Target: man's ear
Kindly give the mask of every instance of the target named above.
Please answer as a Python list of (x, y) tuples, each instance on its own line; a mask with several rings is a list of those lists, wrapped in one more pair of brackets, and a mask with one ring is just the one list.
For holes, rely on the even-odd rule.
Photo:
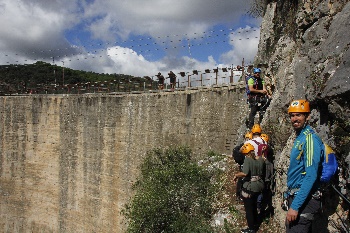
[(311, 114), (309, 113), (308, 113), (306, 114), (305, 115), (306, 119), (308, 122), (311, 118)]

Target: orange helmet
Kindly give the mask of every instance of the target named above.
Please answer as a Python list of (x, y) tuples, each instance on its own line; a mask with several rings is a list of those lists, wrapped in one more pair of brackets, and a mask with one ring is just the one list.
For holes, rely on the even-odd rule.
[(288, 113), (308, 113), (310, 112), (310, 108), (309, 103), (307, 100), (303, 99), (299, 100), (293, 100), (290, 105), (288, 109)]
[(251, 132), (247, 132), (245, 135), (245, 139), (252, 139), (252, 137), (253, 133)]
[(250, 151), (254, 151), (254, 147), (253, 145), (249, 143), (246, 143), (241, 147), (240, 152), (244, 154), (248, 154)]
[(254, 124), (251, 130), (251, 131), (253, 134), (258, 133), (260, 134), (262, 131), (262, 130), (259, 124)]
[(270, 141), (269, 140), (269, 138), (267, 134), (261, 134), (260, 137), (266, 142)]

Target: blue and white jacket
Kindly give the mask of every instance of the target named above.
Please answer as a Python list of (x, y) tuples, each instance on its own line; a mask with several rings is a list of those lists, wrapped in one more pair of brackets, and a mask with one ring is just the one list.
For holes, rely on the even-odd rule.
[(322, 158), (324, 151), (324, 146), (320, 138), (309, 125), (306, 125), (297, 136), (294, 143), (290, 156), (290, 165), (287, 174), (287, 184), (288, 190), (298, 190), (294, 199), (290, 207), (295, 210), (299, 211), (299, 209), (304, 203), (308, 197), (312, 194), (318, 189), (320, 184), (319, 179), (321, 170)]

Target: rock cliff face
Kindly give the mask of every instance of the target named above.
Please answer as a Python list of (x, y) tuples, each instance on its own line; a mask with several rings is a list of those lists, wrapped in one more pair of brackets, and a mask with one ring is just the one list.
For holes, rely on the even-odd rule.
[[(285, 1), (270, 1), (267, 6), (261, 28), (261, 35), (258, 53), (255, 60), (255, 64), (261, 64), (265, 69), (266, 80), (275, 88), (272, 101), (263, 123), (264, 128), (268, 131), (275, 142), (278, 153), (276, 163), (278, 172), (278, 193), (285, 188), (285, 172), (288, 166), (288, 155), (293, 139), (291, 127), (287, 118), (287, 108), (290, 101), (294, 99), (307, 98), (311, 103), (312, 111), (310, 124), (317, 130), (323, 139), (333, 146), (339, 156), (341, 170), (337, 186), (346, 196), (350, 197), (347, 187), (349, 179), (350, 146), (350, 106), (349, 102), (350, 92), (350, 39), (350, 2), (333, 0), (325, 1), (312, 1), (308, 0), (298, 1), (289, 0)], [(342, 199), (331, 189), (327, 195), (334, 195), (331, 200), (326, 203), (326, 216), (332, 216), (335, 208), (343, 203)], [(328, 222), (326, 218), (319, 221), (317, 232), (323, 231), (325, 224), (332, 225), (332, 221), (338, 221), (340, 218), (331, 218)], [(283, 224), (285, 213), (278, 208), (277, 213)], [(276, 195), (276, 205), (278, 205), (280, 195)]]

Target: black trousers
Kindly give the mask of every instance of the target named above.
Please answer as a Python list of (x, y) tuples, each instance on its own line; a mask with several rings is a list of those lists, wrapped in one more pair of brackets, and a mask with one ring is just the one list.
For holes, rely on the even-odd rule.
[(250, 99), (249, 97), (249, 102), (250, 112), (249, 117), (248, 128), (250, 129), (252, 128), (254, 124), (254, 120), (255, 116), (259, 110), (259, 120), (258, 124), (260, 124), (263, 118), (263, 116), (265, 113), (267, 106), (267, 104), (259, 100), (262, 98), (258, 97), (251, 97)]
[(249, 229), (253, 230), (257, 230), (258, 224), (258, 220), (257, 203), (257, 199), (260, 193), (257, 193), (253, 192), (249, 198), (243, 198), (244, 205), (246, 214), (246, 218)]
[(241, 193), (243, 182), (243, 178), (241, 177), (239, 177), (236, 185), (236, 197), (239, 198), (241, 197)]
[[(312, 222), (315, 215), (315, 214), (320, 213), (319, 212), (321, 208), (321, 201), (320, 199), (316, 199), (309, 197), (306, 201), (304, 205), (299, 209), (299, 214), (298, 218), (294, 221), (289, 223), (286, 220), (285, 226), (286, 224), (286, 233), (311, 233), (312, 231)], [(291, 204), (294, 198), (295, 197), (292, 197), (288, 198), (289, 205)]]
[(273, 193), (272, 192), (270, 183), (272, 183), (269, 181), (265, 181), (265, 185), (264, 189), (262, 193), (261, 208), (262, 214), (272, 215), (274, 212), (274, 208), (272, 202)]

